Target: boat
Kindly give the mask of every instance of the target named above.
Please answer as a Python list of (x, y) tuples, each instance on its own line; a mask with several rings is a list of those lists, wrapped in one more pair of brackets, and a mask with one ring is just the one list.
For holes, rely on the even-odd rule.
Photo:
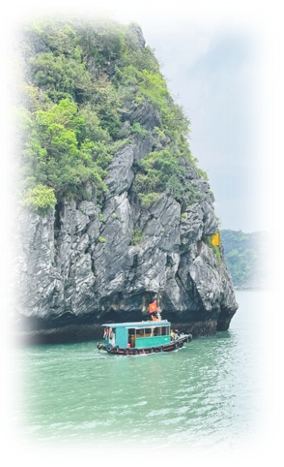
[(102, 324), (104, 331), (103, 337), (104, 343), (99, 342), (97, 345), (98, 350), (106, 351), (108, 354), (125, 355), (134, 355), (173, 351), (182, 347), (184, 343), (192, 341), (192, 335), (175, 332), (171, 329), (171, 323), (166, 320), (154, 320), (150, 321), (113, 323)]

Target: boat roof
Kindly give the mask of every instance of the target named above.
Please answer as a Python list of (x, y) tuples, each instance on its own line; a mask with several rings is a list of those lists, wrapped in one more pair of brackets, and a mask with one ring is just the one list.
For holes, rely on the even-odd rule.
[(161, 326), (159, 327), (165, 326), (169, 326), (172, 324), (168, 321), (166, 320), (163, 320), (159, 321), (145, 321), (135, 322), (115, 323), (110, 323), (102, 324), (103, 327), (109, 327), (113, 328), (122, 327), (130, 329), (136, 328), (156, 327)]

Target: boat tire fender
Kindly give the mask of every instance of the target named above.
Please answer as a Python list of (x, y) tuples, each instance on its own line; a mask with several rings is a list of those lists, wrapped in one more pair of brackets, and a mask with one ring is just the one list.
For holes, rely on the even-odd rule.
[(107, 348), (107, 351), (111, 351), (113, 347), (111, 344), (108, 344), (106, 348)]
[(192, 338), (192, 336), (190, 333), (187, 338), (187, 342), (191, 342)]
[(129, 355), (129, 350), (127, 347), (125, 350), (124, 348), (124, 353), (125, 355)]
[(160, 353), (161, 352), (163, 352), (163, 347), (161, 345), (159, 348)]

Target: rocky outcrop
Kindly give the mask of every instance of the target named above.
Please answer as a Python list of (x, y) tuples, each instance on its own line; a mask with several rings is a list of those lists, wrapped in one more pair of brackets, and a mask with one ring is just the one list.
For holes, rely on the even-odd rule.
[[(125, 89), (113, 102), (123, 101), (116, 116), (120, 123), (109, 134), (120, 146), (107, 170), (104, 182), (107, 188), (104, 197), (95, 192), (95, 184), (81, 186), (76, 200), (62, 192), (53, 211), (42, 217), (22, 207), (17, 216), (17, 237), (14, 242), (17, 247), (17, 263), (15, 319), (23, 336), (36, 336), (37, 342), (50, 342), (94, 338), (101, 335), (100, 326), (102, 322), (147, 319), (148, 304), (156, 298), (163, 317), (194, 335), (210, 334), (219, 329), (227, 329), (237, 308), (232, 283), (225, 264), (222, 247), (213, 247), (209, 240), (219, 229), (214, 209), (214, 198), (207, 180), (201, 177), (186, 148), (186, 134), (176, 136), (179, 121), (184, 122), (180, 112), (175, 109), (175, 122), (169, 118), (174, 108), (161, 105), (161, 100), (165, 98), (168, 106), (171, 101), (159, 74), (152, 73), (158, 66), (151, 57), (148, 82), (140, 69), (140, 80), (134, 81), (132, 76)], [(160, 185), (150, 192), (156, 202), (141, 205), (137, 185), (141, 187), (141, 162), (149, 153), (156, 154), (160, 152), (161, 159), (175, 153), (176, 173), (167, 172), (173, 183)], [(101, 77), (110, 85), (117, 69), (118, 48), (105, 56), (101, 53), (91, 55), (88, 47), (85, 71), (91, 84)], [(140, 26), (133, 25), (128, 28), (125, 39), (131, 37), (131, 53), (126, 60), (132, 57), (135, 46), (139, 52), (146, 47)], [(36, 55), (49, 50), (52, 56), (52, 51), (35, 32), (31, 32), (32, 52)], [(184, 195), (173, 197), (177, 167), (183, 179), (178, 188)], [(150, 85), (160, 91), (158, 102), (152, 94), (147, 92)], [(71, 90), (70, 99), (76, 97), (76, 82)], [(103, 113), (101, 123), (107, 124), (109, 116)], [(143, 60), (147, 64), (150, 56), (148, 51)], [(88, 91), (91, 95), (96, 87), (92, 85)], [(27, 73), (28, 82), (34, 76)]]
[(53, 213), (43, 218), (29, 211), (22, 209), (18, 218), (19, 231), (17, 315), (25, 332), (44, 333), (53, 328), (67, 329), (66, 326), (96, 325), (109, 320), (135, 320), (146, 319), (147, 304), (156, 298), (162, 311), (162, 316), (197, 335), (214, 332), (218, 329), (227, 329), (237, 307), (230, 277), (223, 259), (222, 248), (219, 255), (204, 241), (206, 237), (216, 233), (218, 226), (213, 206), (214, 200), (208, 182), (197, 177), (193, 182), (199, 186), (201, 199), (181, 213), (181, 205), (166, 192), (148, 209), (142, 209), (139, 201), (132, 188), (135, 177), (135, 162), (145, 156), (153, 148), (153, 138), (139, 135), (117, 153), (108, 171), (106, 182), (108, 190), (102, 209), (94, 201), (79, 201), (69, 200), (57, 205)]

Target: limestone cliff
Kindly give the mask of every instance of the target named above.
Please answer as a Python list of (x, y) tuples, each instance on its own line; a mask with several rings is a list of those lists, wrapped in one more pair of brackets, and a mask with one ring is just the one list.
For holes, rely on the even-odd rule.
[[(27, 210), (22, 209), (18, 219), (21, 229), (19, 242), (21, 246), (20, 263), (20, 281), (18, 287), (18, 312), (25, 320), (25, 327), (41, 329), (85, 322), (100, 323), (110, 320), (136, 320), (145, 319), (143, 312), (152, 299), (157, 298), (164, 318), (168, 318), (173, 322), (186, 324), (186, 328), (199, 335), (214, 332), (218, 329), (227, 329), (237, 307), (231, 280), (224, 262), (222, 251), (220, 257), (202, 240), (219, 230), (213, 206), (214, 199), (207, 182), (201, 179), (196, 179), (202, 191), (202, 199), (187, 209), (182, 218), (180, 204), (166, 193), (147, 210), (142, 210), (131, 188), (134, 179), (133, 164), (136, 157), (142, 157), (149, 148), (150, 142), (138, 137), (118, 153), (110, 169), (106, 182), (109, 189), (101, 212), (94, 201), (65, 201), (50, 214), (43, 218)], [(141, 238), (137, 244), (132, 244), (135, 230), (141, 232)]]
[[(21, 331), (45, 336), (45, 341), (55, 341), (66, 339), (98, 337), (98, 325), (104, 322), (147, 319), (147, 306), (153, 299), (157, 299), (163, 317), (196, 335), (202, 335), (228, 329), (232, 317), (237, 309), (232, 283), (225, 264), (222, 246), (213, 247), (209, 240), (219, 229), (214, 209), (214, 198), (208, 182), (198, 172), (194, 164), (183, 162), (183, 177), (185, 193), (182, 201), (169, 189), (162, 190), (146, 207), (141, 201), (136, 183), (139, 175), (139, 165), (152, 151), (171, 150), (171, 137), (161, 134), (162, 120), (160, 113), (150, 99), (142, 101), (125, 100), (121, 117), (120, 138), (131, 127), (138, 122), (140, 131), (128, 132), (128, 137), (114, 155), (108, 167), (104, 183), (107, 188), (98, 200), (97, 191), (85, 184), (86, 197), (62, 196), (48, 213), (41, 215), (21, 206), (18, 217), (18, 267), (16, 316), (21, 326)], [(145, 43), (140, 28), (131, 27), (138, 47), (145, 48)], [(98, 72), (94, 61), (88, 60), (88, 66), (95, 77)], [(114, 69), (109, 62), (109, 75), (114, 76)], [(59, 337), (47, 339), (48, 332)], [(198, 197), (191, 196), (193, 188)]]

